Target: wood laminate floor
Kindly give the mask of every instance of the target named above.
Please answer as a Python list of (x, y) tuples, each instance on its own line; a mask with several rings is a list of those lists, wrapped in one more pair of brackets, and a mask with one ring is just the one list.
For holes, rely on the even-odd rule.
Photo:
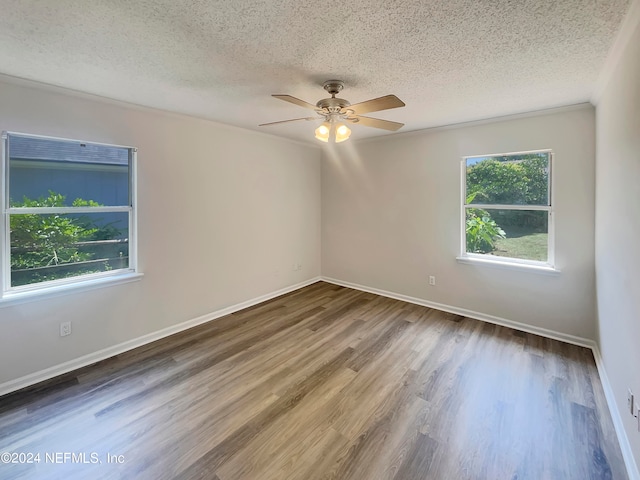
[(183, 479), (234, 480), (395, 479), (580, 480), (627, 479), (622, 458), (591, 351), (507, 328), (321, 282), (28, 389), (0, 398), (0, 451), (39, 455), (40, 464), (0, 464), (0, 479)]

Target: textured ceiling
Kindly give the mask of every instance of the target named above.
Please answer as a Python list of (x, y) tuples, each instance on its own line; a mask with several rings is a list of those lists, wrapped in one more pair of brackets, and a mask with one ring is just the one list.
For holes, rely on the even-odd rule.
[[(269, 97), (272, 93), (293, 95), (311, 103), (328, 96), (321, 86), (325, 80), (336, 78), (345, 81), (345, 89), (339, 96), (355, 103), (392, 93), (406, 102), (406, 107), (368, 115), (405, 123), (401, 132), (588, 101), (628, 5), (628, 0), (362, 0), (355, 2), (325, 2), (301, 0), (222, 0), (0, 0), (0, 73), (30, 79), (147, 106), (193, 115), (256, 130), (259, 123), (309, 116), (310, 111)], [(313, 122), (302, 122), (259, 128), (275, 135), (313, 141)], [(352, 138), (362, 138), (389, 132), (354, 125)]]

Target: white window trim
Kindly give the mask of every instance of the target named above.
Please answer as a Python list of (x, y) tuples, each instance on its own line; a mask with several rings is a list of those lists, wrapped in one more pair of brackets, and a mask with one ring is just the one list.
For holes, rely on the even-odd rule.
[(498, 260), (494, 260), (494, 258), (501, 258), (496, 256), (477, 254), (467, 254), (467, 255), (455, 257), (458, 263), (472, 265), (487, 267), (492, 267), (502, 269), (523, 271), (527, 272), (554, 275), (560, 274), (561, 271), (543, 262), (527, 263), (518, 259), (512, 259), (506, 258), (510, 261)]
[[(138, 271), (137, 228), (137, 148), (128, 146), (56, 137), (27, 134), (18, 132), (4, 131), (1, 137), (0, 171), (2, 175), (0, 183), (0, 214), (2, 218), (0, 235), (0, 307), (48, 297), (61, 295), (140, 280), (143, 275)], [(57, 207), (53, 208), (41, 207), (15, 209), (10, 207), (8, 187), (9, 177), (9, 164), (6, 154), (7, 139), (9, 135), (31, 138), (82, 143), (128, 149), (130, 153), (129, 176), (130, 206), (104, 207)], [(129, 224), (128, 240), (129, 256), (129, 264), (128, 268), (83, 275), (16, 287), (11, 287), (10, 235), (10, 213), (98, 213), (100, 212), (128, 212)]]
[(103, 288), (128, 283), (139, 281), (143, 278), (144, 274), (139, 272), (132, 272), (119, 270), (111, 275), (88, 278), (89, 275), (81, 277), (83, 280), (72, 283), (52, 285), (50, 284), (54, 282), (47, 282), (47, 285), (37, 289), (24, 291), (6, 293), (0, 300), (0, 308), (12, 306), (18, 304), (41, 300)]
[[(534, 150), (504, 153), (497, 153), (465, 156), (461, 158), (460, 190), (461, 194), (461, 210), (460, 214), (461, 238), (461, 253), (456, 259), (459, 263), (502, 268), (548, 274), (559, 274), (560, 272), (555, 265), (555, 248), (554, 193), (554, 155), (551, 149)], [(547, 261), (545, 262), (498, 256), (485, 254), (467, 253), (466, 248), (466, 212), (467, 208), (466, 199), (466, 160), (472, 158), (532, 154), (533, 153), (549, 153), (549, 180), (548, 191), (549, 205), (506, 205), (484, 204), (473, 204), (473, 208), (486, 209), (515, 210), (535, 210), (548, 212)]]

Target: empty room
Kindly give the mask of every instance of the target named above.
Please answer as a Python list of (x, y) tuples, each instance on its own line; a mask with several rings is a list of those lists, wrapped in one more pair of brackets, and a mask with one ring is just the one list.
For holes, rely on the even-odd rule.
[(407, 480), (640, 480), (640, 207), (637, 182), (640, 177), (640, 0), (370, 1), (352, 3), (293, 1), (0, 0), (0, 479)]

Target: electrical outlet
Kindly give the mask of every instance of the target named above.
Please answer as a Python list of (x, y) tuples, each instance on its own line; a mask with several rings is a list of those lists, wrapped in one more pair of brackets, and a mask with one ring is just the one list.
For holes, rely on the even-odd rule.
[(70, 335), (72, 332), (71, 323), (69, 320), (68, 322), (64, 322), (60, 324), (60, 335), (61, 337)]
[(631, 389), (628, 389), (628, 410), (631, 415), (635, 415), (635, 411), (634, 406), (635, 404), (634, 399), (634, 395)]
[(436, 285), (436, 277), (434, 276), (429, 276), (429, 285), (434, 286)]

